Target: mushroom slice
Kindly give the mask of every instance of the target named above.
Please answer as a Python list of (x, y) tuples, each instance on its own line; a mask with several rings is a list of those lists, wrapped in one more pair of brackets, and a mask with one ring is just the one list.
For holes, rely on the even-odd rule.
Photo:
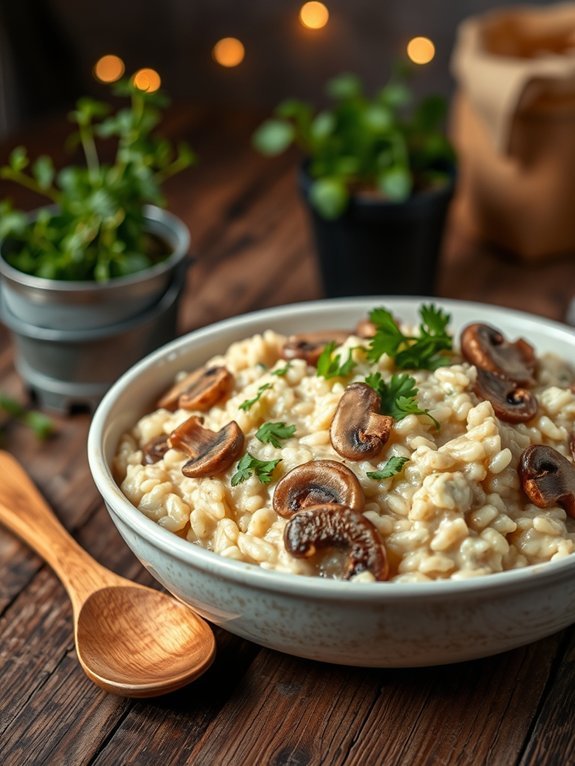
[(343, 344), (350, 334), (349, 332), (340, 330), (325, 330), (293, 335), (287, 339), (282, 348), (281, 357), (287, 360), (294, 359), (304, 359), (310, 366), (315, 366), (322, 352), (327, 344), (334, 342), (338, 345)]
[(499, 374), (524, 386), (532, 385), (534, 381), (533, 377), (536, 365), (536, 358), (534, 349), (528, 342), (521, 338), (512, 343), (506, 340), (503, 334), (489, 324), (473, 323), (463, 329), (460, 341), (462, 354), (467, 361), (482, 369)]
[(273, 508), (279, 515), (288, 518), (301, 509), (313, 505), (332, 503), (348, 506), (354, 510), (361, 511), (365, 503), (364, 494), (358, 479), (354, 473), (342, 463), (330, 460), (315, 460), (297, 466), (290, 471), (280, 480), (276, 486), (273, 498)]
[(169, 446), (187, 453), (191, 458), (182, 466), (182, 472), (186, 477), (197, 478), (215, 475), (225, 472), (239, 456), (243, 448), (244, 440), (244, 435), (240, 427), (235, 421), (231, 421), (219, 431), (215, 432), (203, 427), (201, 418), (192, 416), (174, 430), (168, 437)]
[(377, 456), (389, 438), (394, 418), (379, 413), (381, 402), (380, 397), (373, 388), (364, 383), (353, 383), (347, 387), (338, 404), (330, 429), (330, 437), (332, 445), (336, 452), (345, 458), (352, 460), (368, 459)]
[(512, 423), (526, 422), (535, 416), (538, 406), (537, 399), (531, 391), (500, 375), (478, 368), (476, 381), (473, 391), (481, 398), (490, 401), (497, 416), (501, 420)]
[(284, 542), (287, 552), (297, 558), (312, 558), (319, 550), (333, 547), (347, 549), (348, 557), (343, 579), (349, 580), (353, 576), (367, 570), (378, 580), (385, 580), (388, 576), (388, 562), (385, 548), (377, 528), (361, 513), (346, 506), (334, 503), (327, 503), (309, 507), (294, 514), (287, 523), (284, 532)]
[(234, 380), (232, 373), (223, 366), (204, 366), (188, 375), (169, 389), (158, 402), (156, 407), (174, 410), (178, 407), (190, 410), (207, 411), (218, 401), (229, 394), (233, 386)]
[(169, 448), (168, 437), (166, 434), (161, 434), (151, 439), (142, 447), (144, 464), (154, 464), (158, 462), (162, 459)]
[(559, 505), (571, 516), (575, 518), (575, 466), (564, 456), (553, 448), (545, 445), (531, 445), (525, 449), (520, 458), (518, 472), (523, 490), (531, 502), (541, 508), (547, 508)]

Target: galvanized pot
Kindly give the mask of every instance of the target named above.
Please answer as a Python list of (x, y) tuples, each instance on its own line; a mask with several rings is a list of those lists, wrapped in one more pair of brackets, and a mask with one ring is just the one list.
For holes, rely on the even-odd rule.
[(11, 267), (0, 257), (0, 319), (12, 332), (16, 369), (40, 406), (58, 412), (67, 413), (79, 408), (93, 410), (113, 382), (129, 367), (142, 357), (176, 336), (178, 307), (190, 262), (189, 254), (190, 238), (188, 229), (180, 219), (157, 207), (147, 206), (146, 213), (149, 231), (165, 241), (172, 251), (170, 257), (153, 268), (132, 276), (103, 283), (46, 280), (25, 274)]
[(146, 205), (145, 214), (148, 231), (168, 244), (171, 254), (167, 259), (144, 271), (125, 277), (114, 279), (107, 283), (80, 281), (50, 280), (23, 273), (9, 265), (4, 259), (0, 248), (0, 295), (5, 306), (15, 318), (40, 327), (61, 330), (98, 328), (124, 321), (154, 305), (167, 289), (175, 272), (188, 256), (190, 244), (190, 236), (186, 225), (177, 217), (158, 207)]

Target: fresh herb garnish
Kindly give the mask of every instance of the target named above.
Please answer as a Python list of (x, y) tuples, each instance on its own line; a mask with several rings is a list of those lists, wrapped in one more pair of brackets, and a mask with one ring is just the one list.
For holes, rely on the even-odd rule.
[(419, 336), (408, 336), (404, 334), (389, 311), (384, 308), (377, 308), (370, 312), (369, 318), (376, 328), (376, 333), (370, 341), (367, 352), (369, 362), (376, 363), (384, 353), (393, 358), (397, 367), (401, 369), (424, 369), (433, 370), (448, 362), (444, 352), (452, 350), (452, 339), (447, 330), (451, 316), (432, 304), (420, 306)]
[(387, 479), (401, 472), (406, 462), (408, 462), (410, 458), (398, 456), (394, 456), (389, 458), (382, 469), (375, 471), (369, 471), (365, 474), (370, 478), (376, 480), (382, 480)]
[(264, 392), (272, 387), (272, 383), (267, 383), (260, 386), (255, 397), (251, 399), (247, 399), (239, 405), (239, 409), (247, 412), (261, 397)]
[(259, 460), (248, 452), (242, 457), (238, 463), (237, 468), (231, 479), (231, 485), (236, 486), (245, 481), (254, 474), (262, 484), (267, 484), (271, 482), (273, 472), (282, 458), (268, 461)]
[(339, 357), (335, 352), (338, 344), (332, 341), (325, 346), (319, 357), (316, 368), (317, 370), (317, 375), (328, 379), (336, 377), (346, 377), (350, 375), (357, 363), (353, 359), (353, 349), (350, 349), (346, 360), (342, 363)]
[(415, 379), (407, 374), (393, 375), (388, 382), (384, 381), (380, 373), (376, 372), (365, 377), (365, 382), (377, 392), (381, 400), (381, 410), (382, 414), (390, 415), (397, 421), (411, 414), (428, 416), (433, 422), (436, 428), (440, 427), (438, 422), (427, 410), (420, 407), (417, 400), (418, 391)]
[(277, 369), (270, 372), (270, 374), (276, 376), (281, 377), (286, 375), (291, 366), (291, 362), (287, 362), (283, 367)]
[(296, 429), (296, 425), (287, 425), (283, 422), (266, 422), (260, 426), (256, 433), (256, 437), (263, 443), (269, 443), (278, 449), (282, 446), (281, 441), (289, 438), (294, 435)]

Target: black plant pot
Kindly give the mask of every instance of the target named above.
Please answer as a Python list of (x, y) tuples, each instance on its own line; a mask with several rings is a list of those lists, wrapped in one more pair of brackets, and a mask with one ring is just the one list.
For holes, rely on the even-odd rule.
[(434, 295), (437, 267), (446, 217), (454, 188), (453, 183), (415, 195), (404, 203), (394, 203), (368, 197), (354, 197), (343, 215), (334, 220), (326, 220), (309, 203), (310, 178), (303, 168), (300, 174), (300, 188), (308, 209), (313, 230), (325, 297), (384, 294), (393, 295)]

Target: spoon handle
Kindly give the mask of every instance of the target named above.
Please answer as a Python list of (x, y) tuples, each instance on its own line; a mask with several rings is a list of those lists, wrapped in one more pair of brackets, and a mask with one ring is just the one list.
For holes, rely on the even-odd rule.
[(103, 586), (113, 586), (124, 580), (99, 564), (87, 554), (62, 526), (25, 471), (15, 458), (5, 451), (0, 450), (0, 521), (38, 553), (54, 570), (69, 594), (75, 613), (89, 594)]

